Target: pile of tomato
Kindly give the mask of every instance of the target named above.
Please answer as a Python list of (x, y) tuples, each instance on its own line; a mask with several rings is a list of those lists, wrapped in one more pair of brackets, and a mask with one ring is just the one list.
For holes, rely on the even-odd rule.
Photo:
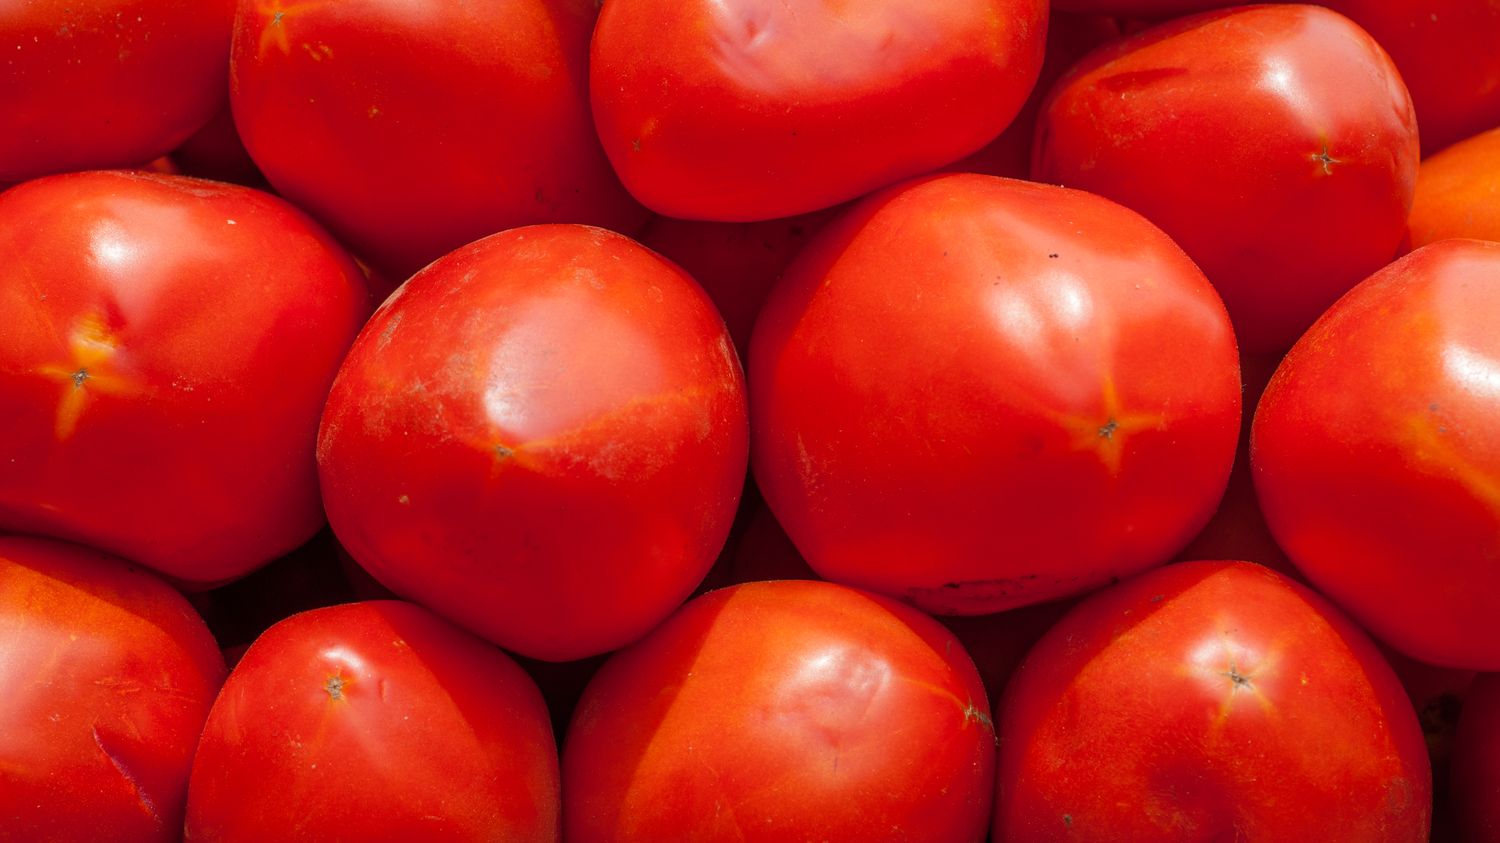
[(1354, 0), (1245, 6), (1202, 0), (28, 0), (0, 5), (0, 636), (0, 842), (347, 841), (1018, 841), (1500, 842), (1500, 6), (1493, 0)]

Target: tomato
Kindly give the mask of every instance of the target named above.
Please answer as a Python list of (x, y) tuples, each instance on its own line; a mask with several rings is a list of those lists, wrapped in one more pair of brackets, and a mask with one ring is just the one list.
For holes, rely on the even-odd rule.
[(227, 54), (234, 0), (27, 0), (0, 5), (0, 53), (6, 57), (0, 72), (0, 183), (16, 182), (47, 174), (93, 168), (141, 165), (173, 149), (209, 120), (226, 95)]
[(828, 0), (793, 4), (773, 0), (636, 0), (604, 5), (594, 36), (589, 71), (593, 110), (606, 153), (630, 192), (650, 209), (672, 217), (734, 221), (775, 219), (828, 207), (962, 158), (995, 138), (1013, 118), (1037, 79), (1045, 40), (1047, 3), (1042, 0), (885, 0), (857, 3)]
[(1204, 524), (1223, 491), (1235, 449), (1241, 395), (1234, 341), (1224, 308), (1202, 275), (1165, 234), (1119, 205), (1081, 192), (981, 175), (958, 174), (919, 180), (874, 195), (822, 230), (794, 261), (762, 312), (752, 344), (750, 375), (755, 478), (781, 525), (821, 577), (904, 598), (943, 614), (981, 614), (1073, 594), (1165, 560)]
[(981, 682), (962, 646), (938, 623), (905, 605), (826, 582), (783, 581), (747, 584), (713, 592), (690, 603), (642, 641), (610, 659), (586, 690), (565, 740), (563, 757), (565, 837), (574, 843), (653, 840), (730, 841), (893, 840), (959, 843), (983, 841), (993, 779), (994, 739)]
[(1417, 129), (1409, 96), (1393, 63), (1375, 41), (1344, 17), (1316, 6), (1270, 5), (1207, 13), (1163, 24), (1094, 52), (1054, 87), (1039, 122), (1032, 177), (1094, 192), (1125, 204), (1158, 224), (1189, 253), (1223, 296), (1243, 349), (1259, 352), (1283, 351), (1342, 293), (1395, 256), (1412, 199), (1418, 163)]
[(1453, 239), (1419, 249), (1372, 276), (1344, 297), (1294, 347), (1270, 382), (1255, 417), (1251, 449), (1252, 469), (1262, 509), (1276, 539), (1312, 584), (1342, 606), (1376, 636), (1410, 656), (1435, 665), (1483, 670), (1500, 669), (1500, 490), (1494, 478), (1500, 474), (1500, 338), (1494, 326), (1500, 290), (1492, 281), (1500, 269), (1500, 243)]
[(447, 256), (408, 281), (371, 319), (343, 366), (324, 415), (319, 450), (325, 507), (341, 543), (382, 583), (512, 651), (553, 661), (575, 659), (620, 647), (644, 634), (684, 600), (707, 571), (726, 536), (745, 476), (747, 435), (743, 375), (723, 323), (700, 288), (679, 268), (621, 235), (585, 226), (533, 226), (494, 235)]
[(1426, 842), (1431, 806), (1430, 776), (1420, 728), (1398, 681), (1367, 637), (1316, 594), (1267, 569), (1250, 563), (1188, 563), (1155, 570), (1085, 600), (1048, 633), (1028, 656), (996, 711), (1000, 745), (994, 839), (1008, 841), (1163, 841), (1248, 840), (1409, 843)]
[(124, 172), (98, 172), (46, 177), (0, 193), (0, 351), (0, 528), (52, 535), (109, 551), (191, 584), (213, 584), (240, 576), (309, 540), (323, 522), (313, 453), (319, 416), (338, 364), (369, 310), (368, 292), (356, 267), (327, 234), (284, 201), (250, 189), (187, 178)]
[(185, 840), (191, 843), (357, 840), (414, 841), (558, 841), (559, 785), (557, 753), (544, 703), (534, 684), (509, 657), (413, 605), (391, 601), (347, 604), (294, 615), (271, 628), (253, 644), (233, 671), (208, 717), (190, 779)]
[(232, 74), (234, 116), (247, 150), (277, 190), (330, 226), (358, 254), (398, 280), (454, 248), (502, 229), (543, 222), (591, 223), (626, 229), (645, 219), (614, 178), (594, 133), (587, 100), (587, 50), (598, 4), (592, 0), (520, 0), (469, 4), (450, 0), (340, 0), (336, 2), (240, 0), (235, 22)]
[(1410, 92), (1421, 133), (1423, 154), (1432, 154), (1459, 140), (1500, 125), (1500, 24), (1500, 4), (1490, 0), (1321, 0), (1321, 4), (1343, 13), (1367, 30), (1389, 53)]
[(1490, 674), (1479, 677), (1469, 690), (1454, 742), (1452, 780), (1457, 821), (1462, 839), (1471, 843), (1493, 843), (1500, 840), (1500, 675)]
[(1408, 223), (1410, 247), (1416, 248), (1442, 239), (1467, 238), (1500, 241), (1500, 126), (1492, 130), (1462, 141), (1423, 161), (1420, 168), (1413, 208)]
[(57, 843), (108, 840), (112, 843), (168, 843), (179, 840), (191, 760), (210, 706), (224, 676), (224, 664), (213, 638), (183, 597), (156, 578), (117, 559), (71, 545), (21, 537), (0, 537), (0, 740), (0, 840)]

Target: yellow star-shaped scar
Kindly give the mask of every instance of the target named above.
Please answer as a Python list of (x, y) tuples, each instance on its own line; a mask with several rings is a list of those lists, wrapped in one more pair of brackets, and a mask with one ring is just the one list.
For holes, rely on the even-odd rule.
[(62, 384), (62, 395), (57, 408), (54, 431), (57, 439), (62, 442), (72, 436), (87, 405), (94, 395), (132, 395), (141, 392), (139, 385), (111, 370), (111, 364), (118, 351), (118, 340), (98, 314), (90, 314), (80, 321), (67, 339), (70, 362), (45, 364), (35, 370), (37, 374)]

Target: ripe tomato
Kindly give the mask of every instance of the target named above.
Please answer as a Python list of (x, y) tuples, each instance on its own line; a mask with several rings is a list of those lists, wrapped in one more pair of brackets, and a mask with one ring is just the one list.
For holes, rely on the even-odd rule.
[(1082, 61), (1054, 88), (1040, 118), (1032, 177), (1094, 192), (1125, 204), (1159, 225), (1196, 261), (1224, 298), (1243, 348), (1259, 352), (1283, 351), (1342, 293), (1395, 256), (1411, 204), (1418, 162), (1417, 130), (1410, 99), (1393, 64), (1377, 43), (1348, 19), (1322, 8), (1297, 5), (1266, 5), (1182, 18), (1107, 46)]
[(507, 656), (411, 604), (388, 601), (350, 604), (300, 613), (273, 626), (249, 648), (214, 703), (191, 772), (185, 838), (189, 843), (294, 843), (341, 840), (557, 842), (559, 806), (558, 759), (545, 704), (531, 679)]
[(1178, 841), (1237, 840), (1411, 843), (1426, 841), (1431, 807), (1430, 774), (1420, 729), (1403, 689), (1370, 640), (1316, 594), (1267, 569), (1250, 563), (1185, 563), (1152, 571), (1085, 600), (1045, 636), (1024, 662), (997, 710), (1000, 746), (994, 839), (1008, 841)]
[(613, 176), (594, 132), (587, 100), (587, 50), (598, 4), (592, 0), (521, 0), (475, 3), (440, 0), (339, 0), (335, 2), (240, 0), (235, 25), (232, 72), (233, 114), (248, 152), (277, 190), (330, 226), (355, 252), (398, 280), (454, 248), (502, 229), (542, 222), (585, 222), (626, 229), (645, 219)]
[(512, 651), (549, 660), (576, 659), (619, 647), (647, 632), (685, 599), (708, 569), (726, 536), (745, 477), (747, 435), (742, 373), (723, 323), (700, 288), (681, 269), (619, 234), (582, 226), (525, 227), (485, 238), (436, 262), (406, 283), (371, 319), (342, 368), (323, 419), (319, 451), (325, 505), (334, 531), (356, 560), (384, 584)]
[(1222, 305), (1203, 276), (1168, 238), (1136, 213), (1086, 193), (987, 176), (958, 174), (910, 182), (872, 196), (821, 231), (794, 262), (762, 311), (752, 345), (751, 374), (755, 475), (769, 505), (814, 570), (826, 578), (907, 599), (939, 613), (982, 614), (1071, 594), (1165, 560), (1206, 522), (1224, 489), (1235, 447), (1241, 394), (1233, 336)]
[(224, 664), (213, 637), (183, 597), (156, 578), (117, 559), (66, 544), (18, 537), (0, 538), (0, 722), (0, 840), (22, 843), (83, 843), (107, 839), (113, 843), (169, 843), (180, 839), (190, 763), (209, 708), (224, 677)]
[(0, 193), (0, 374), (0, 528), (48, 534), (107, 550), (189, 583), (208, 584), (235, 578), (307, 541), (323, 523), (313, 454), (318, 418), (338, 364), (369, 310), (369, 296), (356, 266), (322, 230), (284, 201), (250, 189), (187, 178), (123, 172), (98, 172), (46, 177)]
[(228, 44), (235, 0), (29, 0), (0, 4), (0, 52), (6, 59), (0, 70), (0, 184), (48, 174), (102, 167), (139, 166), (169, 151), (205, 124), (225, 99)]
[(1469, 689), (1460, 718), (1453, 748), (1452, 786), (1457, 826), (1462, 840), (1472, 843), (1495, 843), (1500, 840), (1500, 675), (1490, 674), (1479, 677)]
[(989, 143), (1011, 121), (1037, 78), (1046, 37), (1046, 0), (823, 0), (794, 4), (776, 0), (637, 0), (604, 5), (594, 36), (590, 64), (590, 92), (599, 133), (610, 160), (632, 194), (651, 209), (673, 217), (743, 222), (785, 217), (835, 205), (892, 182), (955, 161)]
[(1414, 203), (1408, 222), (1409, 244), (1413, 249), (1442, 239), (1467, 238), (1500, 241), (1500, 126), (1492, 130), (1462, 141), (1423, 161), (1420, 168)]
[(742, 585), (713, 592), (690, 603), (645, 639), (609, 660), (586, 690), (567, 735), (563, 754), (565, 837), (574, 843), (683, 840), (768, 843), (815, 840), (974, 843), (983, 840), (993, 781), (994, 734), (985, 710), (985, 691), (967, 654), (949, 632), (911, 607), (826, 582), (780, 581)]
[(1452, 239), (1421, 248), (1380, 271), (1345, 296), (1292, 349), (1268, 386), (1255, 417), (1250, 453), (1260, 504), (1275, 537), (1308, 579), (1388, 645), (1434, 665), (1500, 670), (1500, 487), (1500, 339), (1493, 318), (1500, 309), (1500, 243)]

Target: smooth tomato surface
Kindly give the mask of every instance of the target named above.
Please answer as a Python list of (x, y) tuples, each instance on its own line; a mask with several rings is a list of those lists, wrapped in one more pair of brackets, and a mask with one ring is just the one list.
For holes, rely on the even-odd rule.
[(1238, 840), (1415, 843), (1426, 841), (1431, 808), (1430, 774), (1420, 729), (1403, 689), (1370, 640), (1318, 596), (1268, 569), (1249, 563), (1185, 563), (1152, 571), (1084, 600), (1032, 649), (997, 709), (1000, 749), (994, 839), (1008, 841), (1181, 841)]
[(637, 0), (604, 5), (593, 39), (590, 68), (593, 110), (604, 149), (632, 195), (656, 212), (675, 217), (747, 222), (790, 216), (830, 206), (959, 159), (993, 140), (1015, 115), (1038, 76), (1046, 34), (1047, 4), (1042, 0), (816, 0), (794, 4), (773, 0)]
[(615, 179), (594, 132), (587, 99), (587, 53), (598, 4), (590, 0), (521, 0), (475, 3), (446, 0), (339, 0), (335, 2), (240, 0), (235, 23), (232, 72), (233, 114), (248, 152), (276, 189), (331, 227), (359, 255), (399, 281), (451, 249), (506, 228), (546, 222), (593, 223), (627, 230), (645, 218)]
[(532, 226), (487, 237), (440, 260), (406, 283), (372, 318), (345, 362), (324, 415), (319, 451), (325, 505), (333, 528), (355, 559), (387, 586), (511, 650), (549, 660), (576, 659), (625, 645), (665, 618), (703, 578), (726, 536), (745, 477), (747, 436), (742, 373), (725, 326), (701, 289), (679, 268), (621, 235), (585, 226)]
[(300, 843), (304, 841), (506, 841), (548, 843), (558, 841), (559, 783), (557, 753), (545, 704), (533, 681), (506, 655), (418, 607), (397, 601), (376, 601), (319, 609), (292, 616), (271, 628), (251, 646), (228, 679), (212, 710), (192, 769), (185, 838), (192, 843)]
[(794, 262), (764, 308), (752, 343), (751, 374), (755, 478), (781, 524), (820, 576), (907, 599), (938, 613), (981, 614), (1070, 594), (1165, 560), (1204, 524), (1222, 494), (1235, 448), (1241, 394), (1234, 340), (1223, 306), (1199, 271), (1167, 237), (1136, 213), (1083, 192), (981, 175), (950, 175), (907, 183), (868, 198), (818, 234)]
[(0, 839), (9, 843), (171, 843), (180, 839), (190, 764), (206, 717), (224, 676), (224, 664), (214, 639), (184, 598), (154, 576), (114, 558), (75, 546), (39, 539), (0, 536), (0, 718)]
[(234, 0), (23, 0), (0, 5), (0, 115), (0, 184), (54, 173), (104, 167), (141, 166), (172, 149), (205, 124), (224, 101)]
[(564, 829), (570, 843), (659, 840), (731, 841), (888, 840), (976, 843), (984, 839), (993, 776), (994, 734), (985, 711), (985, 691), (969, 657), (948, 630), (910, 607), (834, 584), (801, 581), (746, 584), (713, 592), (690, 603), (639, 643), (613, 657), (593, 679), (577, 709), (564, 746)]
[(1378, 637), (1410, 656), (1437, 665), (1484, 670), (1500, 670), (1500, 485), (1500, 336), (1493, 315), (1500, 311), (1500, 243), (1454, 239), (1421, 248), (1372, 276), (1344, 297), (1290, 352), (1266, 389), (1253, 424), (1251, 455), (1259, 502), (1275, 537), (1307, 578)]
[(1423, 161), (1420, 168), (1413, 208), (1408, 221), (1409, 245), (1414, 249), (1442, 239), (1465, 238), (1500, 241), (1500, 119), (1497, 128), (1462, 141)]
[(1032, 177), (1104, 195), (1141, 213), (1176, 239), (1223, 295), (1243, 349), (1261, 352), (1283, 351), (1343, 292), (1390, 260), (1397, 252), (1412, 199), (1418, 163), (1417, 126), (1409, 97), (1390, 58), (1371, 37), (1346, 18), (1322, 8), (1297, 5), (1271, 5), (1207, 13), (1177, 20), (1102, 48), (1076, 66), (1054, 88), (1039, 120)]
[(369, 296), (357, 267), (324, 231), (281, 199), (245, 188), (187, 178), (126, 172), (95, 172), (41, 178), (0, 194), (0, 444), (0, 529), (47, 534), (107, 550), (189, 583), (210, 584), (238, 577), (307, 541), (322, 524), (314, 456), (318, 418), (337, 367), (369, 310)]

